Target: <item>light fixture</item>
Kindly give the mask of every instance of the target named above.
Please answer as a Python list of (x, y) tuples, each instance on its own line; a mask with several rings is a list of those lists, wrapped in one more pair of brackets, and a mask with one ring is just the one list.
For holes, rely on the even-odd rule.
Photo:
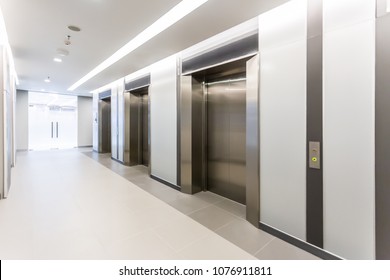
[(8, 57), (9, 61), (11, 76), (12, 74), (14, 78), (17, 85), (19, 85), (19, 81), (17, 73), (15, 68), (14, 57), (12, 53), (11, 47), (9, 43), (8, 36), (1, 7), (0, 8), (0, 46), (4, 46), (8, 53)]
[(69, 24), (68, 29), (72, 31), (77, 32), (81, 31), (81, 28), (77, 26), (73, 25), (70, 25)]
[(49, 83), (51, 82), (50, 79), (49, 75), (47, 78), (47, 79), (44, 80), (44, 82)]
[(62, 62), (62, 59), (57, 57), (56, 56), (53, 60), (56, 62)]
[(67, 90), (72, 91), (74, 90), (87, 81), (95, 76), (139, 47), (160, 33), (168, 28), (193, 11), (208, 1), (209, 0), (183, 0), (151, 25), (144, 30), (117, 51), (112, 55), (75, 83)]

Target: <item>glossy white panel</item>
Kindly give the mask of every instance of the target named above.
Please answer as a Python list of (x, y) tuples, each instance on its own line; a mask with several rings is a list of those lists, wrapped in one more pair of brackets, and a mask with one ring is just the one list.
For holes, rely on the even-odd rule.
[(177, 184), (177, 73), (176, 56), (172, 56), (155, 64), (151, 68), (150, 104), (151, 132), (151, 174), (173, 184)]
[[(323, 102), (324, 116), (323, 131), (324, 135), (323, 152), (324, 187), (324, 248), (329, 251), (348, 259), (374, 259), (374, 194), (375, 190), (374, 149), (374, 130), (375, 126), (374, 113), (375, 85), (375, 20), (370, 20), (325, 34), (324, 38), (323, 61)], [(334, 15), (324, 15), (329, 20)], [(351, 13), (351, 19), (356, 16)], [(360, 3), (365, 1), (355, 1)]]
[(92, 106), (92, 98), (88, 97), (84, 97), (78, 96), (78, 104), (77, 108), (78, 112), (77, 118), (78, 120), (77, 147), (87, 146), (91, 146), (92, 144), (93, 119)]
[(28, 150), (28, 96), (28, 92), (26, 91), (18, 91), (16, 95), (16, 120), (15, 118), (16, 124), (16, 149), (19, 150)]
[(98, 103), (99, 99), (98, 97), (98, 93), (93, 93), (92, 108), (93, 133), (93, 149), (94, 151), (98, 151), (98, 137), (99, 139), (98, 132), (98, 115), (99, 117), (98, 110)]
[(375, 18), (376, 6), (376, 0), (323, 0), (323, 27), (324, 33), (329, 32), (336, 29), (341, 28), (360, 23), (367, 20)]
[(306, 8), (305, 1), (299, 1), (290, 2), (266, 14), (260, 16), (259, 25), (259, 38), (262, 49), (260, 53), (260, 205), (260, 220), (264, 223), (303, 240), (306, 238), (306, 118)]
[(260, 51), (274, 48), (298, 41), (306, 39), (307, 6), (307, 0), (293, 0), (259, 16), (259, 47)]

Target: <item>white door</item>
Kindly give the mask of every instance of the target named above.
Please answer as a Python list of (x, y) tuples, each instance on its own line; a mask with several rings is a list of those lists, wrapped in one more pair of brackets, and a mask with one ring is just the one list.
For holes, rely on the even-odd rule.
[(77, 97), (53, 94), (29, 92), (29, 150), (36, 150), (61, 149), (72, 148), (77, 147)]

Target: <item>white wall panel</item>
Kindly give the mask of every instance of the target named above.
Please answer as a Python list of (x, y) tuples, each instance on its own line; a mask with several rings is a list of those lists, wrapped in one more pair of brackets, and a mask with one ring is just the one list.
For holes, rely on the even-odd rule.
[(78, 123), (77, 146), (80, 147), (87, 146), (91, 146), (92, 144), (93, 119), (92, 106), (92, 98), (88, 97), (83, 97), (79, 96), (78, 99)]
[(324, 33), (337, 29), (360, 23), (364, 21), (372, 19), (375, 13), (376, 5), (376, 0), (323, 0), (323, 29)]
[(297, 0), (290, 2), (259, 17), (260, 63), (260, 214), (261, 222), (301, 239), (306, 239), (306, 83), (306, 22), (307, 14), (306, 1)]
[(259, 45), (260, 51), (262, 51), (293, 43), (299, 40), (306, 40), (307, 10), (307, 0), (294, 0), (271, 10), (259, 16)]
[(16, 124), (16, 149), (19, 150), (28, 150), (28, 130), (29, 132), (28, 125), (28, 92), (26, 91), (18, 91), (16, 95), (16, 114), (15, 118)]
[[(323, 159), (324, 181), (324, 249), (349, 259), (374, 259), (374, 201), (375, 183), (374, 156), (375, 152), (374, 139), (375, 59), (375, 0), (358, 1), (324, 1), (324, 30), (328, 30), (324, 35), (323, 64), (323, 96), (324, 128)], [(343, 2), (339, 10), (328, 7)]]
[(177, 185), (177, 71), (176, 56), (172, 56), (151, 66), (151, 83), (149, 95), (150, 95), (151, 141), (151, 174), (173, 184)]

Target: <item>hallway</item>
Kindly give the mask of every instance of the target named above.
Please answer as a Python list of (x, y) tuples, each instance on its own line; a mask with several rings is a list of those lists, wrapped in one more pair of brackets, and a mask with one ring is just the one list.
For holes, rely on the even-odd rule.
[(249, 225), (242, 217), (244, 212), (240, 205), (208, 192), (192, 196), (180, 193), (148, 177), (143, 167), (127, 167), (113, 161), (108, 156), (80, 150), (57, 150), (41, 152), (23, 152), (18, 154), (17, 165), (12, 171), (12, 187), (8, 199), (0, 201), (0, 218), (2, 225), (0, 232), (0, 259), (256, 259), (316, 259), (316, 257), (290, 245)]

